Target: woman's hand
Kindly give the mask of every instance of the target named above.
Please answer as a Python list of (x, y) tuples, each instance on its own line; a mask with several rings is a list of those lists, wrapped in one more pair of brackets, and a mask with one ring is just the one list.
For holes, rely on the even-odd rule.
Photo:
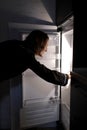
[(68, 76), (69, 80), (71, 77), (71, 75), (69, 73)]
[(68, 74), (67, 72), (68, 78), (69, 80), (71, 77), (70, 71)]

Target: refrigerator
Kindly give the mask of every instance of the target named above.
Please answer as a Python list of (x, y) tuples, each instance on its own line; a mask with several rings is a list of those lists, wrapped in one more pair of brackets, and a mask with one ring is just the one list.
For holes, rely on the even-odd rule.
[[(41, 125), (43, 126), (48, 123), (49, 125), (49, 122), (52, 126), (52, 122), (62, 121), (66, 129), (69, 130), (70, 121), (69, 123), (70, 117), (70, 93), (71, 81), (69, 80), (67, 85), (65, 86), (55, 85), (44, 80), (35, 74), (32, 70), (28, 69), (26, 71), (22, 73), (22, 106), (20, 110), (20, 127), (23, 128), (27, 128), (36, 127)], [(50, 69), (56, 70), (60, 72), (66, 73), (70, 73), (70, 71), (72, 71), (73, 51), (73, 17), (70, 17), (69, 19), (64, 22), (59, 26), (40, 25), (36, 25), (28, 24), (28, 31), (22, 31), (21, 35), (21, 39), (24, 40), (29, 33), (33, 30), (38, 28), (39, 29), (47, 33), (49, 37), (48, 48), (47, 52), (42, 56), (44, 57), (35, 56), (36, 59), (42, 64), (43, 64)]]

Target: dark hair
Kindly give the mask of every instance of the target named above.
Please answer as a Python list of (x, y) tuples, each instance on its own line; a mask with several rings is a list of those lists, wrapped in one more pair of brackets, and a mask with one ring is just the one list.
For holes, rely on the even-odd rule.
[(33, 31), (27, 36), (25, 40), (27, 49), (29, 47), (35, 54), (38, 50), (39, 52), (43, 50), (46, 44), (45, 40), (46, 42), (47, 38), (48, 40), (49, 38), (47, 34), (47, 33), (44, 32), (39, 30), (35, 30)]

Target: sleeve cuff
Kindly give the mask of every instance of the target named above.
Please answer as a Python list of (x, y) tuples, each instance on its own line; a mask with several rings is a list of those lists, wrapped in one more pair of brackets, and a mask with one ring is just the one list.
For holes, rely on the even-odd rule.
[(69, 75), (65, 74), (64, 85), (63, 86), (67, 85), (68, 81), (68, 76)]

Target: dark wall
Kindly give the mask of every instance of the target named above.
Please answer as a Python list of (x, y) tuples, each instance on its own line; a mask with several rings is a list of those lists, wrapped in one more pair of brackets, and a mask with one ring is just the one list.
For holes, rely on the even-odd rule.
[(10, 84), (9, 80), (5, 81), (0, 83), (0, 129), (5, 128), (3, 129), (9, 128), (10, 130), (10, 88), (9, 84)]
[(73, 51), (73, 67), (76, 68), (82, 68), (87, 67), (87, 62), (86, 58), (87, 54), (87, 43), (86, 38), (87, 40), (86, 31), (86, 22), (83, 16), (84, 12), (82, 11), (77, 10), (75, 11), (74, 22), (74, 44), (73, 48), (74, 46)]
[[(86, 26), (86, 22), (87, 24), (85, 17), (85, 11), (86, 13), (85, 9), (87, 8), (80, 9), (85, 6), (85, 3), (81, 2), (79, 2), (78, 7), (74, 7), (74, 34), (73, 51), (73, 71), (81, 75), (82, 76), (84, 76), (87, 80), (87, 57), (86, 59), (87, 55), (87, 45), (86, 38), (87, 40), (86, 31), (87, 27)], [(71, 106), (70, 111), (71, 111), (70, 116), (71, 114), (70, 122), (71, 126), (70, 130), (75, 130), (79, 129), (77, 130), (87, 129), (87, 85), (85, 85), (81, 83), (77, 82), (77, 80), (73, 80), (72, 78), (71, 91), (71, 104), (70, 102)]]
[[(79, 82), (78, 78), (72, 77), (71, 88), (71, 101), (70, 105), (71, 103), (70, 110), (70, 118), (71, 116), (70, 121), (70, 130), (78, 130), (87, 129), (87, 80), (86, 80), (85, 79), (85, 83), (81, 82), (81, 78)], [(80, 68), (78, 69), (74, 69), (74, 73), (75, 72), (80, 75), (85, 77), (87, 79), (87, 72), (87, 68)]]

